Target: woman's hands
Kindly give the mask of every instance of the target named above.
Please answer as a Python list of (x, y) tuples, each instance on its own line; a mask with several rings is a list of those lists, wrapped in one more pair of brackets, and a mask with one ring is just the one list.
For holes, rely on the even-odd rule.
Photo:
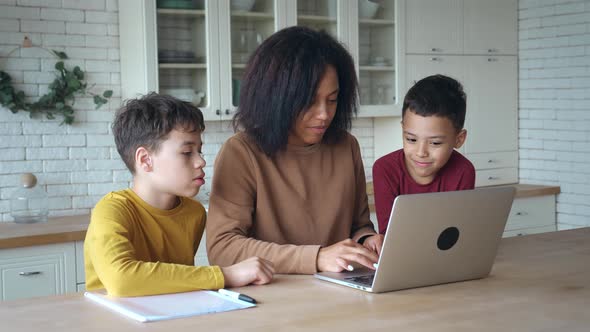
[[(317, 267), (318, 271), (336, 272), (340, 272), (344, 270), (348, 270), (348, 266), (355, 263), (365, 266), (371, 269), (375, 269), (373, 264), (377, 262), (379, 257), (377, 253), (360, 244), (357, 243), (350, 239), (346, 239), (327, 247), (321, 248), (319, 251), (317, 259)], [(365, 244), (371, 238), (376, 236), (372, 236), (365, 241)], [(374, 239), (371, 243), (375, 244)]]
[(272, 279), (274, 272), (274, 266), (272, 262), (258, 257), (251, 257), (241, 262), (227, 267), (221, 268), (225, 281), (225, 287), (239, 287), (251, 284), (260, 285), (269, 283)]

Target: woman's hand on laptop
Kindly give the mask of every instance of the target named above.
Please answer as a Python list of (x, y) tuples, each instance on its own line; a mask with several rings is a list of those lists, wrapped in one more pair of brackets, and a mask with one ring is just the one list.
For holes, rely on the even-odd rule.
[(317, 269), (321, 272), (339, 272), (350, 269), (349, 268), (352, 264), (365, 266), (370, 269), (375, 269), (373, 264), (378, 262), (378, 255), (373, 251), (362, 245), (361, 245), (350, 239), (346, 239), (327, 247), (321, 248), (319, 251), (317, 259)]
[(374, 252), (379, 256), (380, 256), (384, 240), (384, 235), (380, 234), (376, 234), (366, 238), (363, 243), (363, 246)]

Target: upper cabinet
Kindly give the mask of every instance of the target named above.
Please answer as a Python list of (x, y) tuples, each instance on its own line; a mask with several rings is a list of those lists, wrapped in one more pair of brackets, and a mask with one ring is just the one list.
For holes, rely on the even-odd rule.
[[(202, 1), (188, 0), (184, 1), (172, 0), (131, 0), (120, 2), (121, 28), (121, 58), (126, 60), (121, 64), (123, 97), (127, 98), (153, 91), (168, 94), (193, 103), (201, 108), (206, 120), (230, 119), (238, 102), (240, 87), (240, 79), (249, 56), (262, 40), (277, 30), (280, 26), (277, 8), (278, 0), (236, 0)], [(142, 60), (140, 64), (134, 63), (138, 58)]]
[(358, 22), (350, 32), (352, 39), (356, 41), (358, 46), (355, 55), (358, 63), (361, 109), (364, 114), (374, 116), (399, 114), (401, 109), (398, 104), (400, 100), (398, 78), (401, 73), (398, 66), (401, 56), (399, 52), (401, 48), (398, 42), (399, 23), (396, 18), (399, 8), (394, 1), (381, 1), (380, 5), (366, 0), (357, 2), (355, 18)]
[(464, 54), (512, 55), (517, 55), (517, 34), (515, 30), (517, 22), (518, 8), (517, 0), (497, 0), (493, 1), (485, 0), (465, 0), (463, 5), (464, 29)]
[(121, 54), (122, 92), (123, 98), (130, 98), (153, 91), (169, 94), (191, 102), (200, 107), (206, 120), (232, 119), (239, 101), (241, 78), (250, 55), (268, 36), (285, 27), (298, 25), (326, 31), (342, 42), (353, 55), (359, 78), (360, 116), (389, 116), (399, 114), (399, 89), (403, 74), (398, 63), (403, 56), (399, 27), (399, 6), (396, 0), (383, 0), (375, 2), (364, 0), (251, 0), (127, 0), (119, 2)]
[(406, 31), (407, 53), (416, 54), (422, 54), (426, 53), (431, 54), (441, 53), (450, 54), (461, 54), (463, 50), (463, 13), (462, 6), (463, 0), (410, 0), (406, 1), (407, 21)]
[(495, 1), (483, 0), (412, 0), (406, 1), (407, 11), (407, 27), (406, 31), (407, 45), (407, 53), (416, 54), (468, 54), (517, 55), (517, 36), (514, 25), (517, 21), (517, 0), (499, 0)]

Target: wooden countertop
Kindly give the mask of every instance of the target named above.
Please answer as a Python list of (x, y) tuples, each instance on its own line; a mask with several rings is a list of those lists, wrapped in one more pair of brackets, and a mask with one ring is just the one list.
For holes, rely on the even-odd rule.
[(90, 215), (80, 215), (76, 216), (68, 216), (51, 218), (45, 223), (24, 224), (8, 223), (0, 223), (0, 249), (22, 247), (58, 243), (76, 241), (84, 239), (90, 220)]
[[(90, 219), (90, 215), (79, 215), (77, 216), (70, 216), (50, 218), (47, 223), (26, 224), (4, 223), (0, 223), (0, 249), (22, 247), (76, 241), (84, 239)], [(517, 189), (516, 198), (558, 194), (561, 189), (557, 186), (551, 186), (520, 184), (513, 184)], [(375, 211), (373, 196), (373, 185), (371, 181), (367, 185), (367, 192), (369, 196), (369, 207), (371, 211)]]
[[(515, 187), (517, 191), (515, 198), (529, 197), (549, 195), (560, 194), (560, 187), (558, 186), (539, 185), (525, 184), (509, 184), (507, 185), (498, 186), (498, 187), (509, 186)], [(373, 186), (373, 182), (367, 182), (367, 194), (371, 197), (374, 193)]]
[[(540, 196), (551, 195), (555, 195), (560, 193), (560, 187), (558, 186), (539, 185), (525, 184), (511, 184), (507, 185), (498, 186), (498, 187), (509, 186), (515, 187), (516, 191), (515, 198), (520, 198)], [(367, 193), (369, 197), (369, 207), (370, 211), (374, 212), (375, 210), (374, 201), (373, 194), (374, 196), (373, 183), (368, 181), (367, 186)]]
[(311, 276), (291, 275), (277, 275), (270, 285), (244, 287), (239, 290), (259, 300), (257, 308), (150, 323), (137, 323), (86, 299), (80, 294), (57, 296), (0, 303), (0, 319), (3, 331), (139, 331), (183, 331), (196, 329), (210, 331), (276, 331), (280, 330), (333, 331), (460, 331), (588, 331), (590, 323), (590, 265), (582, 263), (590, 261), (590, 228), (572, 230), (503, 239), (491, 275), (484, 279), (378, 294), (372, 294), (317, 280)]
[(560, 187), (558, 186), (534, 185), (528, 184), (514, 184), (505, 186), (512, 186), (516, 188), (516, 193), (515, 198), (533, 197), (538, 196), (552, 195), (556, 195), (560, 193)]

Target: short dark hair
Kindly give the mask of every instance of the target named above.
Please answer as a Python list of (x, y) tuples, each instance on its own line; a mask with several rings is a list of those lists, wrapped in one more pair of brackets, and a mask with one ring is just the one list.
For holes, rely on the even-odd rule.
[(123, 106), (116, 113), (112, 128), (118, 153), (132, 174), (135, 174), (135, 151), (140, 147), (144, 147), (150, 151), (157, 152), (162, 142), (173, 129), (191, 132), (197, 131), (202, 132), (205, 128), (202, 112), (192, 104), (168, 95), (162, 95), (155, 93), (150, 93), (140, 98), (127, 100)]
[(408, 110), (424, 117), (431, 116), (439, 116), (449, 118), (457, 131), (463, 129), (466, 111), (466, 97), (462, 85), (456, 80), (450, 77), (442, 75), (433, 75), (422, 79), (412, 86), (407, 93), (404, 99), (402, 111), (402, 118)]
[(342, 44), (324, 31), (317, 31), (304, 27), (295, 26), (283, 29), (270, 36), (257, 48), (249, 60), (242, 79), (238, 110), (233, 119), (234, 130), (244, 130), (268, 156), (272, 157), (280, 150), (286, 147), (290, 130), (301, 113), (307, 111), (312, 104), (320, 81), (329, 64), (337, 71), (339, 88), (336, 113), (323, 138), (325, 142), (338, 141), (346, 130), (350, 129), (353, 115), (357, 113), (357, 103), (358, 83), (352, 57)]

